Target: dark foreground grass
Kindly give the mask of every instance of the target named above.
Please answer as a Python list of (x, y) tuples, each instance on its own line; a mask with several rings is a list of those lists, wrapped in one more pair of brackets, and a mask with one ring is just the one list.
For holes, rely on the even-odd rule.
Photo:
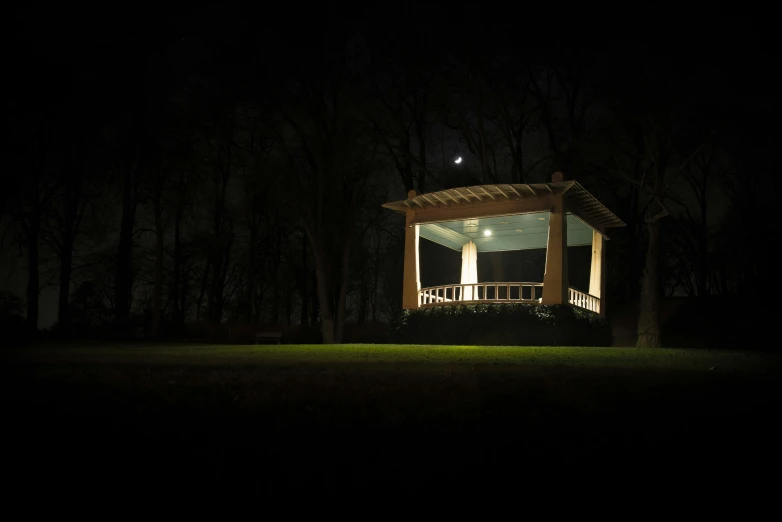
[(448, 494), (550, 491), (597, 487), (612, 495), (619, 489), (653, 487), (736, 491), (750, 487), (757, 493), (774, 485), (765, 472), (779, 467), (780, 358), (763, 354), (704, 351), (597, 348), (399, 346), (389, 345), (303, 346), (234, 346), (120, 345), (116, 346), (51, 346), (4, 353), (1, 377), (7, 454), (5, 470), (22, 484), (36, 484), (35, 492), (89, 492), (99, 498), (151, 495), (268, 496), (274, 498), (287, 494), (348, 492), (378, 498), (400, 491), (411, 497)]

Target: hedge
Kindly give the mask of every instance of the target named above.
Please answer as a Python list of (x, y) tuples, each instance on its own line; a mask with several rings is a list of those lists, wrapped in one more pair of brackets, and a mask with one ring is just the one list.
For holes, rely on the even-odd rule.
[(475, 304), (473, 305), (435, 306), (402, 311), (392, 326), (391, 335), (393, 342), (415, 344), (493, 345), (560, 345), (583, 346), (610, 346), (612, 341), (612, 330), (609, 322), (596, 313), (566, 305), (504, 304)]

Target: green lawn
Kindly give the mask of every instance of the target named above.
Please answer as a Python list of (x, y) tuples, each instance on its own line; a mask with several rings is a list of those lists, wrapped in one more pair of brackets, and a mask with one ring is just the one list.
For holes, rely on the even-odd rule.
[[(782, 465), (779, 452), (780, 358), (768, 353), (619, 348), (366, 345), (197, 346), (148, 344), (43, 346), (1, 351), (0, 406), (5, 424), (6, 448), (14, 448), (5, 464), (7, 472), (37, 485), (37, 491), (90, 488), (107, 495), (130, 491), (140, 483), (155, 491), (181, 490), (186, 494), (274, 495), (315, 490), (332, 493), (344, 490), (369, 495), (402, 489), (409, 494), (511, 488), (567, 483), (635, 486), (661, 472), (682, 487), (741, 479), (745, 487), (760, 478), (751, 468), (761, 461), (765, 467)], [(92, 478), (85, 483), (71, 481), (69, 473), (78, 468)], [(614, 477), (606, 483), (595, 480), (597, 476)]]
[(570, 367), (606, 367), (632, 369), (648, 368), (678, 370), (745, 371), (765, 371), (781, 362), (777, 356), (754, 352), (733, 352), (698, 350), (577, 347), (510, 347), (354, 344), (335, 345), (210, 345), (145, 344), (141, 345), (82, 345), (37, 347), (17, 350), (13, 355), (20, 360), (34, 362), (130, 364), (225, 365), (272, 365), (341, 364), (362, 365), (366, 363), (401, 363), (420, 366), (449, 364), (468, 365), (537, 366), (564, 365)]

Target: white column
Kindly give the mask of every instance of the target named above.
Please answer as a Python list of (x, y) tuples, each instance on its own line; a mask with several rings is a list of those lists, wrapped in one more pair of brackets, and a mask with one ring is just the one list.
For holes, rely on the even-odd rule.
[(562, 193), (553, 197), (554, 205), (549, 214), (549, 222), (547, 247), (542, 300), (542, 304), (567, 304), (569, 283), (568, 278), (567, 247), (567, 228), (565, 202)]
[[(462, 261), (461, 284), (474, 284), (478, 282), (477, 273), (477, 246), (471, 241), (464, 245), (462, 251)], [(473, 287), (467, 287), (463, 289), (463, 295), (462, 300), (473, 300)]]
[(602, 235), (593, 230), (592, 256), (589, 293), (600, 299), (599, 312), (604, 318), (606, 314), (606, 284), (607, 280), (606, 251), (606, 247), (605, 240)]
[[(410, 225), (415, 217), (415, 211), (409, 208), (406, 214), (405, 233), (405, 246), (403, 276), (403, 294), (402, 305), (403, 309), (417, 309), (420, 305), (420, 298), (419, 296), (421, 288), (419, 270), (419, 225)], [(416, 192), (412, 190), (408, 192), (408, 199), (416, 196)]]
[(599, 298), (601, 298), (602, 277), (603, 251), (603, 236), (593, 229), (591, 266), (589, 288), (589, 294)]

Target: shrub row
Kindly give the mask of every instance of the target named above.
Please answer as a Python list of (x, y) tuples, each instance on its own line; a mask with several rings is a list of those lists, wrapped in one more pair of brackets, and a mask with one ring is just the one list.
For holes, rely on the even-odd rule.
[(399, 343), (420, 344), (488, 345), (562, 345), (585, 346), (611, 346), (612, 334), (610, 323), (598, 314), (568, 305), (502, 304), (476, 304), (474, 305), (436, 306), (404, 311), (398, 316), (391, 329), (392, 340)]

